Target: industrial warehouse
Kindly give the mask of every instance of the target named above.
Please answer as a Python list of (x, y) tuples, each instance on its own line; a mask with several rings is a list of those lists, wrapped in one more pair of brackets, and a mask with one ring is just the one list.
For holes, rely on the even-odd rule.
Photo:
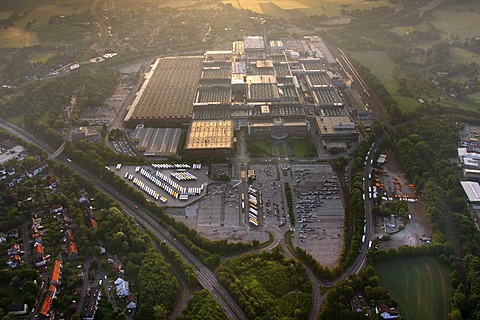
[[(156, 127), (167, 127), (173, 123), (189, 127), (184, 148), (186, 153), (197, 154), (212, 152), (231, 153), (235, 150), (234, 132), (244, 127), (252, 137), (271, 137), (279, 139), (289, 136), (306, 136), (313, 127), (318, 131), (326, 149), (330, 145), (347, 147), (358, 139), (358, 131), (345, 106), (340, 91), (347, 86), (337, 72), (337, 63), (321, 38), (315, 36), (298, 39), (285, 39), (268, 41), (266, 29), (263, 36), (247, 36), (241, 41), (233, 42), (233, 50), (208, 51), (202, 56), (182, 56), (156, 59), (144, 76), (144, 80), (124, 120), (127, 126)], [(135, 130), (133, 142), (138, 142), (137, 150), (149, 155), (175, 154), (180, 134), (176, 131), (160, 132), (162, 143), (149, 141), (158, 140), (157, 133)], [(171, 147), (168, 141), (169, 137), (174, 140)]]

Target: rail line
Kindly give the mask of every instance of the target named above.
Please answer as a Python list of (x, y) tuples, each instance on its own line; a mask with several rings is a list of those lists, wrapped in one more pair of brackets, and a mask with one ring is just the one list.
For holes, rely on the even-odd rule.
[[(346, 65), (358, 82), (362, 88), (363, 92), (366, 94), (368, 98), (371, 98), (371, 95), (367, 85), (366, 84), (363, 80), (360, 75), (356, 70), (352, 63), (350, 62), (348, 58), (341, 49), (338, 48), (339, 53), (340, 51), (340, 56)], [(345, 71), (345, 67), (339, 62)]]

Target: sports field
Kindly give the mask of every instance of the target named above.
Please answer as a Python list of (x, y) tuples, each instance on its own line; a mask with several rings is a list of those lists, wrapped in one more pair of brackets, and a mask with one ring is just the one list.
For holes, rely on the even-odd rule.
[[(382, 0), (374, 1), (352, 0), (345, 0), (340, 3), (336, 0), (224, 0), (223, 3), (228, 3), (238, 9), (244, 9), (263, 14), (284, 17), (289, 14), (293, 16), (298, 14), (300, 12), (306, 15), (325, 15), (329, 17), (332, 17), (341, 15), (341, 10), (354, 10), (358, 9), (362, 10), (382, 6), (391, 6), (390, 1)], [(287, 12), (280, 12), (284, 10)]]
[(406, 319), (438, 320), (445, 319), (450, 310), (451, 296), (451, 287), (448, 276), (444, 267), (436, 260), (430, 257), (423, 257), (421, 258), (416, 258), (383, 262), (375, 264), (375, 270), (380, 279), (382, 284), (388, 288), (394, 298), (398, 303), (400, 313)]

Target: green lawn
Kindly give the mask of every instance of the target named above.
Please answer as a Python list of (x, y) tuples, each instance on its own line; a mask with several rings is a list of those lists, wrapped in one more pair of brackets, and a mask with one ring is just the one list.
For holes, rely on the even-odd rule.
[(249, 137), (246, 138), (247, 148), (248, 151), (252, 157), (261, 157), (268, 156), (272, 155), (272, 145), (271, 138), (262, 139), (258, 139), (247, 136)]
[(436, 260), (430, 257), (422, 257), (422, 258), (388, 261), (375, 264), (375, 270), (380, 279), (382, 284), (388, 288), (394, 298), (398, 303), (400, 312), (405, 319), (419, 319), (426, 320), (430, 319), (434, 320), (445, 319), (450, 309), (451, 295), (451, 287), (447, 273), (444, 267)]
[(40, 52), (32, 56), (29, 60), (30, 63), (45, 62), (52, 57), (56, 55), (55, 52), (51, 51), (43, 51), (45, 52)]
[(316, 155), (316, 152), (315, 145), (312, 138), (308, 137), (306, 138), (297, 139), (299, 138), (292, 139), (294, 138), (289, 138), (288, 142), (290, 147), (291, 155), (293, 157), (311, 157)]

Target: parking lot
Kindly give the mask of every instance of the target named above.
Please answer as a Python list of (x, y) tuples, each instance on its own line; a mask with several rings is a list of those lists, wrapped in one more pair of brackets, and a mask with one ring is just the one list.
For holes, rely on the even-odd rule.
[(212, 178), (217, 179), (231, 178), (230, 177), (230, 165), (226, 163), (224, 164), (218, 163), (216, 163), (211, 165), (211, 174)]
[[(206, 195), (206, 187), (210, 180), (209, 179), (206, 173), (207, 169), (203, 168), (200, 170), (196, 170), (188, 169), (189, 172), (193, 174), (198, 178), (196, 180), (188, 181), (178, 181), (172, 178), (172, 179), (182, 186), (188, 188), (199, 188), (203, 185), (204, 187), (203, 192), (199, 195), (193, 196), (189, 196), (187, 200), (175, 199), (152, 181), (141, 175), (139, 171), (135, 173), (137, 166), (123, 166), (118, 170), (112, 165), (111, 170), (121, 177), (127, 183), (133, 186), (138, 191), (143, 192), (140, 188), (133, 183), (133, 179), (131, 180), (124, 177), (126, 173), (132, 174), (134, 178), (140, 179), (142, 182), (155, 191), (159, 193), (160, 197), (165, 197), (168, 201), (165, 203), (155, 199), (145, 193), (144, 194), (147, 200), (154, 202), (159, 206), (180, 207), (184, 207)], [(151, 166), (140, 166), (140, 168), (144, 168), (150, 170), (150, 172), (154, 174), (158, 171), (167, 176), (176, 171), (175, 169), (156, 169)]]
[(232, 242), (249, 242), (254, 240), (258, 240), (262, 242), (268, 240), (268, 234), (259, 229), (247, 224), (245, 216), (241, 209), (241, 196), (237, 188), (233, 187), (231, 183), (220, 183), (216, 182), (208, 186), (207, 195), (199, 201), (184, 208), (179, 209), (170, 208), (166, 211), (177, 219), (185, 223), (188, 227), (196, 229), (201, 235), (212, 240), (217, 240), (226, 239)]
[(132, 151), (132, 149), (126, 138), (122, 138), (116, 141), (112, 141), (111, 143), (114, 149), (117, 153), (122, 153), (127, 154), (133, 156), (137, 155), (133, 149)]
[(293, 202), (296, 218), (296, 225), (293, 240), (294, 246), (298, 246), (308, 252), (321, 264), (330, 268), (338, 266), (339, 258), (343, 244), (344, 208), (337, 176), (328, 164), (294, 164), (291, 168), (293, 182), (292, 187)]
[(284, 182), (278, 181), (277, 166), (273, 165), (253, 165), (249, 168), (255, 170), (255, 174), (256, 178), (252, 185), (259, 192), (258, 196), (259, 200), (259, 220), (260, 226), (272, 225), (280, 227), (285, 226), (287, 219), (284, 200)]

